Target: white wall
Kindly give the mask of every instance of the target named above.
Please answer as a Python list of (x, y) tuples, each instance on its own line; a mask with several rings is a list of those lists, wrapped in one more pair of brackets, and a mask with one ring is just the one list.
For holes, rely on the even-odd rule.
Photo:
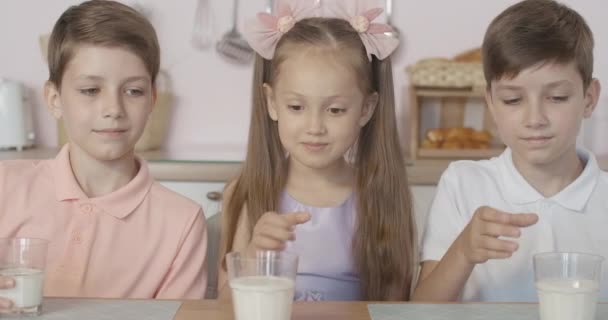
[[(235, 149), (242, 149), (246, 143), (248, 126), (251, 68), (232, 65), (220, 59), (214, 50), (199, 51), (193, 48), (190, 43), (196, 0), (147, 0), (131, 1), (123, 0), (129, 4), (139, 3), (150, 9), (152, 22), (157, 29), (161, 43), (163, 56), (163, 68), (167, 69), (172, 79), (174, 92), (177, 97), (168, 142), (171, 148), (228, 145)], [(439, 0), (413, 1), (395, 0), (395, 12), (394, 23), (403, 34), (403, 44), (393, 59), (398, 106), (398, 116), (403, 128), (407, 123), (407, 102), (404, 91), (407, 86), (407, 77), (404, 71), (405, 66), (425, 57), (436, 56), (452, 56), (460, 52), (480, 45), (486, 26), (497, 13), (516, 1), (510, 0), (469, 0), (461, 1)], [(35, 119), (40, 145), (52, 145), (56, 143), (56, 125), (43, 107), (41, 96), (41, 87), (47, 76), (46, 66), (43, 62), (38, 45), (38, 34), (50, 32), (54, 21), (67, 6), (81, 1), (75, 0), (1, 0), (0, 5), (0, 76), (21, 81), (30, 88), (37, 110)], [(596, 45), (596, 76), (602, 79), (608, 78), (608, 61), (604, 57), (608, 56), (608, 22), (605, 18), (607, 3), (597, 0), (565, 0), (586, 18), (595, 33)], [(215, 17), (214, 35), (217, 40), (229, 29), (231, 4), (230, 0), (210, 0)], [(248, 16), (264, 8), (265, 0), (243, 0), (241, 4), (241, 18)], [(608, 96), (605, 91), (602, 95), (601, 108), (607, 108)], [(597, 137), (589, 137), (590, 141), (596, 140), (596, 148), (608, 149), (597, 143)], [(603, 118), (608, 119), (608, 112), (603, 112)], [(382, 5), (384, 0), (373, 0)]]

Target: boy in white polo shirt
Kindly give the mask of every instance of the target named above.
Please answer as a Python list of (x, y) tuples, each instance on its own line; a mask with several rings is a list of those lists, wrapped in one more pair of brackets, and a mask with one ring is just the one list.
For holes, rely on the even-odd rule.
[[(501, 156), (486, 161), (459, 161), (451, 164), (441, 178), (429, 215), (422, 245), (422, 271), (412, 300), (439, 301), (537, 301), (533, 278), (532, 258), (537, 252), (556, 251), (586, 252), (608, 257), (608, 174), (600, 170), (593, 154), (576, 148), (576, 138), (583, 118), (590, 117), (597, 103), (600, 90), (599, 80), (592, 78), (593, 64), (593, 35), (584, 19), (572, 9), (551, 0), (527, 0), (509, 7), (490, 24), (483, 43), (483, 60), (487, 86), (486, 99), (502, 139), (508, 147)], [(599, 300), (608, 300), (608, 282), (603, 282)]]

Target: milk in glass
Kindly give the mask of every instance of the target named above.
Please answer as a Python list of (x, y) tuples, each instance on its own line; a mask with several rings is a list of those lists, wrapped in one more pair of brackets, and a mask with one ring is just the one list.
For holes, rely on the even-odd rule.
[(588, 280), (566, 279), (544, 279), (536, 282), (539, 297), (540, 315), (540, 320), (594, 320), (595, 316), (599, 287), (598, 281)]
[(288, 278), (271, 276), (246, 276), (230, 280), (230, 285), (232, 293), (234, 309), (237, 320), (289, 320), (291, 317), (291, 309), (294, 296), (294, 281)]
[(0, 296), (12, 300), (14, 307), (21, 308), (27, 308), (39, 306), (42, 302), (44, 274), (42, 270), (24, 267), (0, 269), (0, 275), (4, 276), (11, 277), (15, 280), (15, 287), (8, 289), (0, 289)]

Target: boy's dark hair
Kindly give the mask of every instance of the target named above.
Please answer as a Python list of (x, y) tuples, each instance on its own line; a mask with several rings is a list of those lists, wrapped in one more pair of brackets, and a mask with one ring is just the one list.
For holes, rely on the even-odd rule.
[(522, 70), (541, 63), (567, 63), (574, 62), (582, 78), (585, 89), (591, 83), (593, 71), (593, 52), (594, 42), (592, 32), (582, 16), (572, 9), (562, 4), (552, 0), (525, 0), (509, 7), (493, 20), (486, 31), (482, 47), (483, 64), (484, 72), (488, 88), (490, 88), (492, 81), (506, 77), (511, 78), (517, 76)]
[(73, 56), (76, 49), (82, 45), (90, 45), (125, 48), (141, 58), (144, 63), (153, 83), (154, 83), (160, 67), (160, 49), (155, 29), (145, 17), (129, 6), (114, 1), (98, 0), (91, 0), (68, 8), (59, 18), (56, 22), (49, 40), (48, 51), (49, 80), (59, 88), (67, 65)]

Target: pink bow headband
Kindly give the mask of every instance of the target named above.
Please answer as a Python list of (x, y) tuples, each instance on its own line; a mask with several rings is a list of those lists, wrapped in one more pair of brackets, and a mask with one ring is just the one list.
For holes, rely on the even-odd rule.
[[(245, 37), (252, 48), (265, 59), (269, 60), (273, 58), (276, 47), (283, 34), (287, 33), (297, 22), (303, 19), (316, 16), (315, 12), (320, 9), (320, 0), (278, 0), (276, 17), (265, 12), (257, 14), (256, 18), (248, 21), (244, 33)], [(352, 27), (358, 32), (365, 47), (370, 61), (373, 55), (382, 60), (389, 56), (398, 46), (399, 42), (398, 38), (388, 33), (393, 31), (392, 27), (386, 24), (372, 23), (384, 10), (380, 8), (373, 8), (360, 12), (355, 0), (334, 0), (323, 2), (328, 4), (328, 8), (333, 16), (349, 21)]]

